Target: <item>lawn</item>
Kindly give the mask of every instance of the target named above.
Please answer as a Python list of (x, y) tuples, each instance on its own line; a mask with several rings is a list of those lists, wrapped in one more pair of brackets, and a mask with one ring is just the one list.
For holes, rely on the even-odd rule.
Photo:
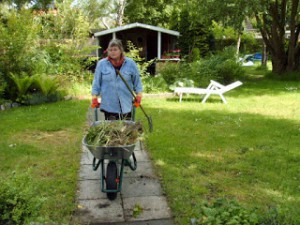
[[(0, 128), (1, 132), (0, 145), (0, 173), (1, 181), (7, 180), (15, 178), (17, 182), (10, 183), (11, 192), (16, 193), (14, 197), (18, 196), (18, 200), (22, 201), (25, 195), (31, 194), (33, 198), (38, 198), (38, 202), (42, 202), (41, 206), (37, 209), (39, 212), (39, 220), (43, 222), (59, 222), (59, 224), (68, 224), (75, 206), (75, 196), (77, 187), (78, 171), (80, 166), (81, 148), (81, 142), (86, 124), (86, 115), (89, 102), (85, 101), (66, 101), (57, 103), (26, 107), (21, 107), (0, 112)], [(28, 187), (35, 189), (23, 194), (22, 191)], [(29, 207), (33, 207), (30, 202), (28, 208), (20, 208), (23, 214)], [(29, 179), (25, 179), (20, 175), (29, 173)], [(19, 186), (18, 185), (22, 180), (26, 181)]]
[[(300, 185), (300, 154), (299, 150), (300, 142), (300, 83), (260, 79), (244, 80), (243, 85), (225, 94), (229, 104), (224, 104), (216, 97), (211, 98), (203, 105), (199, 96), (187, 96), (180, 104), (177, 97), (145, 97), (143, 101), (144, 110), (153, 117), (154, 132), (146, 135), (145, 143), (161, 181), (177, 224), (189, 224), (192, 218), (199, 219), (205, 202), (212, 203), (219, 199), (234, 200), (242, 207), (248, 210), (256, 210), (255, 212), (265, 224), (300, 224)], [(22, 107), (0, 112), (0, 128), (1, 132), (0, 147), (0, 172), (1, 180), (8, 180), (12, 177), (29, 171), (36, 193), (43, 201), (39, 209), (40, 216), (45, 221), (67, 224), (76, 206), (75, 201), (78, 171), (80, 165), (81, 147), (81, 139), (87, 127), (86, 118), (89, 100), (60, 102), (30, 107)], [(137, 120), (141, 119), (147, 128), (147, 123), (140, 110), (137, 110)]]
[(205, 201), (212, 202), (219, 198), (236, 200), (241, 206), (250, 209), (256, 209), (257, 215), (268, 224), (300, 224), (300, 210), (298, 206), (300, 202), (299, 170), (300, 156), (299, 148), (300, 144), (300, 83), (262, 80), (244, 81), (244, 84), (227, 94), (228, 104), (222, 104), (218, 98), (214, 98), (205, 104), (201, 104), (198, 96), (191, 96), (181, 103), (173, 99), (151, 99), (147, 107), (154, 120), (154, 133), (149, 135), (146, 143), (158, 172), (163, 181), (163, 185), (178, 224), (189, 224), (190, 218), (199, 218), (200, 211)]

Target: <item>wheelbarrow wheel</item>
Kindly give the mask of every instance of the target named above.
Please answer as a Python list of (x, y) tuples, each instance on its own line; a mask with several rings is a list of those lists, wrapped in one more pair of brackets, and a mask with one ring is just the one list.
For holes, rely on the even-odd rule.
[[(109, 190), (117, 190), (118, 185), (117, 180), (118, 173), (117, 170), (117, 166), (115, 162), (109, 162), (107, 166), (106, 177), (106, 189)], [(109, 200), (113, 200), (116, 199), (117, 195), (117, 192), (107, 192), (107, 196)]]

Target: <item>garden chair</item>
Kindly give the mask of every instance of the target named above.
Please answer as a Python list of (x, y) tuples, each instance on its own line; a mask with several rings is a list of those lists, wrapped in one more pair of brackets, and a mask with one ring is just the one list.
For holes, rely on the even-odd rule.
[(225, 93), (243, 84), (242, 83), (241, 81), (237, 81), (232, 83), (228, 85), (223, 85), (213, 80), (211, 80), (210, 83), (207, 88), (184, 87), (176, 87), (174, 91), (174, 93), (179, 95), (180, 99), (179, 100), (181, 103), (183, 94), (194, 94), (205, 95), (202, 101), (202, 103), (205, 103), (209, 96), (212, 95), (219, 95), (225, 105), (227, 102), (224, 96)]

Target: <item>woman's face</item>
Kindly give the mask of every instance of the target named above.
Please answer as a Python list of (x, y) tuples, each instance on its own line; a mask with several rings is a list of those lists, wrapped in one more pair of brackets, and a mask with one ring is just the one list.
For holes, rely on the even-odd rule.
[(121, 50), (118, 48), (120, 47), (114, 46), (110, 47), (108, 49), (108, 56), (113, 59), (117, 59), (116, 60), (120, 59), (122, 51), (121, 53)]

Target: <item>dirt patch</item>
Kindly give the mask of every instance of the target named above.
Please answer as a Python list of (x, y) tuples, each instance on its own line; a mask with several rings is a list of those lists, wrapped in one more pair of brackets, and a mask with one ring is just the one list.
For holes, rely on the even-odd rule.
[(20, 140), (24, 143), (40, 143), (46, 145), (46, 144), (57, 145), (65, 145), (65, 144), (70, 142), (74, 142), (74, 136), (71, 131), (67, 130), (60, 130), (58, 131), (26, 131), (22, 133), (18, 134), (15, 135), (15, 140)]

